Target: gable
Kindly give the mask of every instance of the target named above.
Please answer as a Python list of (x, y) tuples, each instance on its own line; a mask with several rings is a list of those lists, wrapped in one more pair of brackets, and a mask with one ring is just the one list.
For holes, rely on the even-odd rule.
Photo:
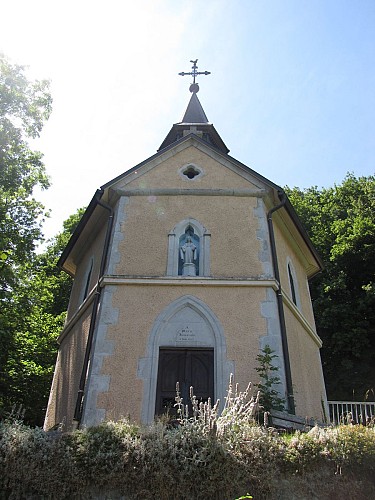
[[(200, 196), (204, 195), (213, 196), (231, 195), (250, 197), (262, 197), (268, 210), (277, 206), (285, 211), (285, 222), (303, 243), (304, 247), (313, 263), (310, 270), (310, 276), (315, 274), (323, 267), (321, 261), (308, 236), (289, 201), (281, 188), (240, 162), (211, 146), (194, 134), (190, 134), (102, 186), (97, 192), (71, 238), (60, 259), (58, 265), (70, 273), (74, 274), (73, 266), (67, 263), (71, 260), (71, 253), (79, 239), (84, 239), (88, 224), (97, 225), (98, 205), (114, 207), (119, 197), (136, 195), (149, 196), (187, 195)], [(200, 174), (191, 179), (183, 174), (184, 169), (191, 167)], [(286, 200), (280, 204), (282, 198)]]
[[(219, 153), (212, 148), (191, 137), (174, 147), (153, 157), (138, 168), (133, 169), (111, 184), (110, 189), (117, 190), (172, 189), (190, 190), (199, 189), (231, 189), (235, 190), (242, 189), (249, 189), (257, 191), (266, 189), (265, 183), (251, 175), (251, 171), (239, 168), (230, 158)], [(190, 168), (195, 170), (196, 175), (192, 178), (184, 174)]]

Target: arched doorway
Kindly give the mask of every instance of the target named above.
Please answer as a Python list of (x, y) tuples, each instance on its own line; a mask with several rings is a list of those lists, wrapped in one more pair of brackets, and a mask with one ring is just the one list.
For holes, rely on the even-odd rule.
[[(202, 399), (213, 394), (213, 400), (219, 399), (223, 403), (230, 373), (235, 371), (233, 362), (227, 360), (226, 343), (223, 329), (217, 317), (203, 301), (191, 295), (186, 295), (176, 300), (167, 306), (157, 318), (149, 335), (146, 357), (139, 360), (138, 375), (144, 382), (142, 410), (142, 422), (147, 423), (152, 423), (156, 412), (162, 411), (162, 399), (169, 400), (174, 396), (176, 377), (180, 378), (184, 377), (184, 383), (193, 385), (195, 391), (202, 390)], [(199, 372), (197, 377), (192, 376), (192, 370)], [(165, 384), (159, 385), (164, 380)]]

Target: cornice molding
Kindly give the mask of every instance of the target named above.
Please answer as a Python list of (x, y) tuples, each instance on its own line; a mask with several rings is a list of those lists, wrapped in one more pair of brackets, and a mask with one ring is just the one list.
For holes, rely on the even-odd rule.
[(288, 296), (282, 290), (282, 297), (284, 303), (293, 314), (310, 336), (313, 340), (318, 346), (320, 349), (322, 346), (322, 341), (318, 335), (313, 327), (308, 323), (306, 319), (301, 312)]
[(273, 279), (233, 279), (202, 277), (180, 277), (138, 277), (116, 276), (109, 276), (107, 275), (102, 278), (100, 283), (102, 287), (108, 285), (125, 285), (130, 286), (134, 285), (149, 286), (197, 286), (220, 287), (269, 287), (276, 291), (279, 288), (277, 282)]
[(136, 188), (130, 189), (125, 189), (115, 188), (113, 191), (120, 196), (164, 196), (179, 196), (183, 195), (196, 196), (225, 196), (248, 197), (264, 198), (267, 194), (266, 190), (261, 189), (256, 190), (254, 189), (207, 189), (191, 188), (187, 189), (175, 188), (156, 188), (140, 189)]
[(75, 325), (86, 311), (92, 303), (95, 297), (96, 287), (90, 291), (87, 297), (84, 301), (79, 307), (73, 315), (66, 323), (63, 328), (57, 340), (60, 345), (69, 332)]

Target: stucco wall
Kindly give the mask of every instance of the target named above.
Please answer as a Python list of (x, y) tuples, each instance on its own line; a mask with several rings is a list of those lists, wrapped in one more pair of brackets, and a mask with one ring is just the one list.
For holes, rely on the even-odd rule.
[(72, 427), (72, 421), (74, 413), (86, 344), (90, 321), (91, 313), (91, 307), (88, 307), (77, 319), (71, 327), (66, 329), (65, 333), (60, 345), (55, 370), (44, 426), (46, 430), (60, 422), (63, 426), (63, 430), (69, 431)]
[(288, 261), (290, 260), (296, 273), (296, 285), (300, 300), (300, 308), (301, 312), (313, 329), (315, 329), (315, 322), (314, 318), (306, 273), (302, 260), (301, 253), (297, 250), (296, 245), (284, 224), (281, 223), (279, 219), (274, 217), (274, 227), (277, 251), (281, 285), (284, 293), (292, 300), (291, 291), (288, 274)]
[(89, 270), (91, 266), (91, 260), (93, 264), (88, 290), (89, 292), (95, 286), (98, 279), (99, 272), (106, 230), (106, 226), (101, 225), (95, 232), (95, 234), (90, 235), (90, 239), (86, 243), (84, 250), (80, 254), (80, 256), (77, 260), (77, 269), (73, 284), (68, 308), (67, 321), (74, 315), (79, 307), (82, 303), (84, 290), (86, 283)]
[(139, 421), (144, 390), (143, 383), (137, 376), (138, 365), (141, 358), (147, 356), (147, 348), (151, 331), (158, 315), (173, 301), (186, 294), (193, 295), (205, 303), (218, 318), (224, 330), (227, 346), (227, 358), (234, 362), (236, 380), (244, 390), (249, 381), (257, 382), (258, 376), (254, 370), (256, 357), (259, 351), (259, 336), (266, 334), (266, 320), (261, 316), (259, 304), (266, 296), (265, 288), (228, 287), (176, 286), (128, 286), (117, 286), (112, 298), (112, 307), (118, 311), (118, 323), (107, 326), (106, 341), (113, 345), (112, 354), (103, 358), (101, 374), (109, 379), (108, 391), (98, 395), (96, 408), (107, 408), (106, 418), (117, 419), (128, 415)]
[(323, 420), (322, 401), (326, 400), (325, 388), (323, 378), (319, 349), (313, 338), (307, 333), (290, 308), (285, 307), (285, 317), (287, 326), (289, 351), (291, 362), (291, 367), (294, 395), (297, 415), (310, 417)]
[[(270, 256), (265, 203), (269, 188), (215, 152), (208, 153), (204, 145), (188, 146), (181, 144), (173, 150), (168, 150), (123, 178), (110, 188), (116, 197), (115, 220), (108, 265), (109, 283), (103, 288), (93, 344), (93, 351), (85, 395), (83, 425), (93, 425), (104, 419), (117, 419), (128, 416), (139, 421), (144, 412), (147, 378), (144, 374), (145, 363), (158, 363), (150, 354), (150, 342), (158, 319), (173, 302), (189, 294), (206, 306), (222, 329), (226, 367), (233, 367), (237, 381), (244, 390), (249, 381), (258, 382), (256, 357), (267, 342), (281, 354), (280, 334)], [(321, 374), (318, 345), (313, 339), (315, 326), (306, 280), (306, 268), (303, 256), (304, 249), (298, 247), (280, 218), (275, 214), (275, 233), (283, 293), (291, 296), (287, 268), (288, 259), (293, 264), (300, 301), (301, 318), (286, 307), (288, 338), (298, 414), (320, 417), (320, 399), (324, 390)], [(210, 235), (210, 279), (197, 284), (191, 276), (181, 285), (184, 278), (167, 276), (168, 255), (171, 247), (169, 235), (179, 223), (190, 218), (196, 220)], [(48, 418), (52, 425), (65, 414), (71, 419), (74, 407), (82, 363), (83, 348), (87, 336), (88, 316), (74, 326), (61, 345)], [(90, 260), (94, 255), (94, 266), (90, 286), (94, 285), (97, 278), (105, 234), (105, 223), (83, 243), (82, 251), (75, 250), (77, 272), (69, 310), (69, 319), (73, 317), (79, 306)], [(202, 173), (191, 181), (181, 174), (181, 167), (194, 164)], [(194, 192), (203, 189), (216, 189), (215, 196)], [(174, 190), (191, 190), (192, 195), (179, 194)], [(171, 189), (169, 194), (158, 194), (157, 189)], [(58, 394), (62, 397), (58, 408), (54, 405)], [(281, 377), (284, 377), (284, 364), (280, 361)], [(148, 189), (155, 194), (145, 194), (140, 191)], [(240, 283), (253, 278), (254, 283)], [(221, 284), (214, 279), (223, 279)]]
[[(297, 415), (323, 419), (321, 401), (326, 399), (320, 356), (320, 340), (316, 333), (315, 323), (309, 289), (301, 250), (291, 236), (286, 227), (279, 218), (275, 218), (274, 223), (280, 278), (283, 292), (290, 300), (284, 300), (284, 309), (293, 386)], [(292, 264), (295, 273), (294, 282), (299, 299), (296, 307), (293, 302), (288, 271), (288, 261)]]
[[(256, 236), (258, 225), (254, 218), (253, 209), (256, 205), (258, 199), (249, 197), (175, 196), (151, 196), (130, 196), (125, 207), (126, 213), (122, 227), (123, 239), (118, 247), (122, 258), (115, 269), (115, 274), (159, 276), (166, 274), (167, 260), (168, 233), (181, 221), (190, 217), (199, 221), (212, 234), (212, 260), (211, 275), (232, 277), (253, 276), (261, 273), (262, 267), (258, 261), (259, 245)], [(265, 187), (251, 182), (243, 174), (239, 175), (229, 168), (230, 162), (213, 153), (210, 155), (194, 146), (186, 147), (183, 150), (161, 156), (156, 163), (148, 165), (117, 183), (115, 189), (159, 189), (163, 188), (188, 190), (203, 189), (245, 189), (259, 191)], [(191, 180), (180, 173), (181, 167), (192, 163), (202, 171), (201, 175)]]
[(253, 210), (257, 202), (257, 198), (243, 197), (213, 197), (191, 196), (187, 197), (167, 196), (153, 197), (135, 196), (130, 198), (125, 208), (126, 212), (126, 219), (122, 226), (123, 239), (119, 244), (119, 252), (122, 258), (115, 269), (115, 274), (122, 275), (162, 276), (166, 274), (168, 247), (168, 235), (177, 223), (190, 217), (199, 221), (211, 234), (211, 275), (218, 277), (231, 277), (254, 276), (262, 274), (262, 267), (258, 257), (260, 249), (260, 243), (256, 235), (258, 223), (254, 216)]
[[(255, 182), (252, 183), (230, 170), (224, 163), (230, 164), (228, 161), (212, 151), (206, 152), (194, 146), (183, 147), (182, 151), (174, 152), (172, 156), (170, 152), (158, 158), (157, 166), (149, 171), (142, 169), (136, 174), (122, 180), (118, 185), (119, 187), (147, 189), (148, 188), (176, 188), (185, 189), (197, 187), (202, 189), (213, 188), (219, 189), (254, 188), (258, 187)], [(192, 164), (202, 170), (202, 175), (191, 180), (179, 173), (182, 166)], [(218, 164), (219, 159), (222, 163)]]

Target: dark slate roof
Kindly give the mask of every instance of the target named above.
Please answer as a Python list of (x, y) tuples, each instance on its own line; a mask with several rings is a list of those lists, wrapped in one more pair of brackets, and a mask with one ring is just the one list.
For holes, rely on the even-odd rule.
[(208, 119), (198, 98), (196, 93), (193, 93), (190, 100), (181, 123), (208, 123)]
[(229, 150), (212, 124), (208, 122), (207, 117), (199, 100), (195, 92), (191, 97), (187, 108), (181, 122), (174, 124), (158, 150), (161, 151), (183, 137), (191, 133), (195, 134), (209, 144), (225, 154), (229, 153)]
[(210, 145), (214, 147), (222, 153), (227, 154), (229, 150), (212, 124), (206, 123), (199, 124), (191, 123), (178, 123), (173, 125), (170, 131), (157, 151), (159, 152), (168, 147), (187, 135), (194, 134)]

